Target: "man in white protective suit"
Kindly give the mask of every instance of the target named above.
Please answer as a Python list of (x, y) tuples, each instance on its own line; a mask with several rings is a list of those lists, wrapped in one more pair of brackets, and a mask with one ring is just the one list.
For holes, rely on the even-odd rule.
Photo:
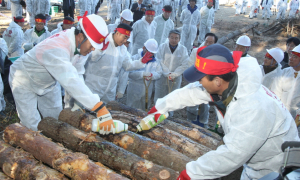
[(133, 28), (132, 35), (132, 45), (133, 43), (131, 54), (134, 55), (138, 53), (138, 49), (142, 48), (147, 40), (155, 37), (156, 27), (157, 29), (157, 23), (154, 21), (153, 20), (155, 16), (155, 12), (153, 9), (149, 9), (145, 11), (145, 16), (141, 17), (143, 18), (135, 22), (132, 28)]
[(11, 2), (11, 6), (10, 4), (11, 7), (12, 19), (13, 17), (22, 16), (22, 5), (20, 4), (21, 0), (7, 0)]
[(281, 49), (277, 47), (278, 48), (273, 48), (269, 50), (267, 48), (267, 53), (266, 53), (263, 65), (260, 66), (263, 74), (262, 84), (270, 90), (274, 92), (275, 86), (276, 81), (275, 80), (276, 78), (281, 76), (282, 71), (281, 68), (282, 68), (281, 64), (280, 64), (284, 57), (284, 53)]
[(243, 52), (242, 57), (251, 57), (248, 53), (249, 50), (251, 46), (251, 41), (249, 37), (245, 35), (243, 35), (239, 37), (236, 42), (235, 51), (241, 51)]
[(3, 38), (6, 42), (8, 47), (8, 57), (16, 57), (21, 56), (24, 54), (24, 50), (22, 47), (22, 43), (24, 35), (22, 28), (24, 25), (24, 18), (21, 16), (17, 16), (19, 17), (14, 17), (14, 21), (12, 21), (9, 25), (9, 27), (5, 30), (3, 34)]
[(296, 116), (296, 110), (300, 108), (300, 80), (299, 76), (300, 64), (300, 44), (293, 49), (291, 54), (289, 56), (289, 67), (282, 70), (282, 74), (276, 79), (274, 84), (275, 84), (274, 92), (281, 100), (290, 112), (294, 119)]
[(159, 15), (154, 18), (154, 23), (155, 21), (157, 25), (154, 39), (157, 41), (158, 45), (165, 43), (165, 42), (169, 35), (170, 30), (174, 29), (174, 24), (170, 17), (172, 11), (172, 7), (169, 5), (165, 5), (163, 9), (163, 14)]
[(266, 15), (268, 20), (270, 19), (271, 12), (271, 8), (273, 4), (273, 0), (264, 0), (262, 4), (262, 19), (264, 19), (266, 13)]
[(122, 0), (122, 8), (123, 12), (125, 9), (129, 9), (130, 7), (130, 0)]
[(289, 14), (289, 18), (295, 18), (296, 14), (300, 13), (299, 12), (299, 0), (291, 0), (289, 4), (290, 11)]
[(71, 29), (73, 27), (74, 23), (74, 19), (71, 17), (66, 16), (66, 18), (65, 16), (63, 22), (58, 23), (57, 25), (57, 29), (54, 29), (52, 32), (51, 30), (51, 35), (53, 35), (60, 32), (64, 30)]
[[(156, 80), (160, 78), (162, 72), (160, 63), (159, 63), (154, 54), (156, 54), (158, 49), (158, 45), (155, 39), (148, 39), (144, 44), (143, 48), (139, 49), (138, 54), (132, 56), (133, 60), (137, 60), (141, 58), (146, 56), (150, 59), (147, 63), (145, 67), (134, 71), (129, 72), (129, 81), (127, 89), (127, 95), (126, 104), (131, 107), (144, 110), (149, 109), (151, 106), (151, 98), (155, 81)], [(147, 104), (145, 100), (146, 94), (146, 88), (145, 86), (149, 87), (148, 88), (148, 101)], [(146, 55), (150, 54), (150, 56)]]
[(109, 43), (108, 47), (105, 52), (97, 50), (92, 53), (86, 65), (85, 82), (92, 92), (98, 94), (102, 101), (106, 103), (115, 100), (118, 77), (120, 73), (121, 68), (124, 68), (124, 70), (129, 71), (137, 69), (144, 68), (146, 63), (150, 60), (146, 57), (142, 58), (137, 61), (132, 61), (130, 56), (128, 56), (127, 52), (127, 48), (123, 45), (130, 37), (130, 33), (132, 29), (129, 25), (125, 24), (119, 24), (115, 32), (108, 35), (107, 40)]
[(31, 27), (33, 27), (35, 24), (35, 16), (39, 14), (42, 14), (46, 16), (49, 16), (50, 8), (50, 0), (28, 0), (26, 1), (27, 5), (26, 8), (30, 16), (30, 22), (29, 22)]
[(117, 27), (120, 23), (122, 23), (130, 25), (131, 23), (132, 21), (133, 23), (133, 13), (128, 9), (126, 9), (122, 11), (120, 19), (117, 20), (114, 24), (110, 24), (107, 26), (108, 28), (109, 33), (114, 32)]
[(79, 0), (78, 2), (78, 6), (80, 10), (79, 14), (81, 15), (79, 16), (83, 16), (87, 10), (89, 15), (90, 11), (91, 13), (91, 9), (92, 1), (90, 0)]
[[(110, 17), (112, 25), (114, 22), (115, 24), (116, 19), (120, 18), (121, 6), (121, 0), (109, 0), (111, 1), (110, 4)], [(95, 7), (94, 8), (95, 10)]]
[(115, 133), (115, 127), (111, 116), (103, 103), (97, 94), (93, 94), (78, 75), (76, 68), (72, 65), (71, 60), (75, 55), (79, 53), (84, 56), (96, 49), (94, 48), (105, 50), (109, 43), (105, 41), (108, 32), (105, 21), (99, 16), (93, 15), (85, 16), (79, 18), (79, 26), (59, 33), (54, 35), (40, 43), (13, 63), (10, 68), (10, 72), (9, 81), (16, 104), (16, 106), (21, 123), (27, 127), (36, 131), (41, 118), (40, 114), (44, 117), (53, 117), (57, 119), (62, 109), (62, 101), (59, 83), (72, 97), (86, 108), (95, 112), (100, 121), (100, 134), (107, 134), (111, 132)]
[(187, 4), (188, 6), (189, 2), (188, 0), (178, 0), (178, 12), (177, 13), (178, 17), (180, 17), (183, 10), (186, 9), (187, 9)]
[(282, 18), (280, 19), (285, 19), (285, 15), (287, 10), (287, 0), (279, 0), (277, 4), (277, 15), (276, 19)]
[(200, 44), (205, 41), (205, 35), (211, 31), (212, 26), (214, 23), (214, 18), (215, 12), (212, 6), (213, 6), (213, 0), (208, 0), (208, 2), (206, 6), (202, 7), (200, 11), (201, 15), (201, 18), (199, 31), (198, 40), (198, 44)]
[[(159, 98), (161, 98), (173, 91), (180, 88), (182, 80), (182, 74), (188, 67), (189, 56), (188, 55), (187, 50), (184, 46), (179, 43), (180, 39), (180, 32), (177, 30), (171, 30), (168, 37), (169, 41), (164, 43), (160, 45), (156, 57), (157, 61), (161, 64), (162, 68), (162, 75), (159, 79), (155, 81), (155, 88), (154, 103)], [(173, 111), (171, 115), (173, 115)]]
[(3, 38), (0, 38), (0, 63), (3, 65), (1, 65), (0, 82), (0, 117), (4, 119), (5, 117), (6, 119), (6, 115), (2, 112), (4, 111), (6, 106), (6, 102), (5, 102), (3, 93), (4, 91), (4, 85), (2, 80), (1, 73), (5, 74), (4, 73), (4, 68), (3, 70), (5, 59), (9, 51), (8, 52), (8, 48), (6, 42)]
[(250, 9), (249, 18), (252, 19), (254, 18), (252, 17), (257, 17), (258, 10), (259, 6), (259, 4), (258, 0), (250, 0)]
[(182, 30), (181, 38), (180, 43), (186, 47), (189, 55), (193, 47), (193, 44), (197, 34), (197, 27), (200, 23), (201, 17), (200, 11), (197, 8), (196, 4), (196, 0), (189, 0), (189, 4), (187, 5), (187, 9), (183, 10), (183, 11), (180, 17), (180, 21), (183, 23)]
[(47, 38), (51, 36), (51, 33), (49, 32), (47, 27), (45, 26), (46, 22), (46, 17), (42, 14), (38, 14), (35, 18), (35, 26), (33, 26), (33, 28), (25, 30), (24, 37), (22, 46), (25, 51), (25, 52), (33, 48), (33, 47)]
[(236, 11), (235, 12), (235, 16), (240, 15), (238, 14), (242, 14), (242, 12), (243, 2), (245, 1), (241, 0), (236, 0), (235, 5)]
[(206, 179), (214, 179), (226, 176), (243, 165), (244, 169), (240, 180), (245, 180), (258, 179), (271, 172), (278, 172), (282, 164), (284, 154), (281, 149), (281, 145), (286, 141), (300, 141), (295, 123), (290, 113), (276, 95), (268, 89), (261, 85), (262, 75), (261, 70), (255, 58), (251, 57), (247, 57), (241, 58), (242, 52), (238, 51), (231, 52), (225, 47), (218, 44), (213, 45), (199, 48), (197, 52), (197, 58), (194, 65), (187, 69), (183, 74), (184, 78), (191, 83), (183, 88), (174, 91), (163, 98), (157, 100), (156, 105), (148, 112), (152, 117), (154, 113), (158, 117), (162, 114), (189, 106), (193, 106), (206, 103), (214, 104), (217, 115), (225, 134), (223, 138), (224, 145), (219, 146), (216, 150), (210, 151), (194, 161), (187, 163), (186, 170), (182, 171), (177, 180)]

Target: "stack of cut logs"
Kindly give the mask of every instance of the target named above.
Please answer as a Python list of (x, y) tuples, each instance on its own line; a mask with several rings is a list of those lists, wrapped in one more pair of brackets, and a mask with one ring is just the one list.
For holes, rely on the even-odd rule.
[(180, 171), (184, 170), (187, 163), (196, 159), (207, 152), (216, 149), (222, 142), (221, 137), (205, 129), (182, 120), (170, 119), (166, 120), (161, 124), (150, 130), (136, 134), (136, 126), (147, 113), (134, 109), (116, 102), (110, 102), (107, 106), (111, 113), (113, 118), (129, 125), (129, 131), (113, 135), (112, 134), (104, 136), (91, 132), (91, 122), (95, 117), (91, 115), (78, 111), (73, 112), (69, 109), (64, 109), (60, 114), (58, 120), (49, 117), (42, 120), (38, 126), (39, 132), (32, 131), (20, 124), (12, 124), (5, 129), (3, 136), (4, 141), (0, 141), (0, 166), (4, 174), (0, 172), (0, 179), (49, 179), (53, 180), (60, 179), (92, 180), (125, 179), (134, 179), (139, 180), (150, 179), (175, 180), (178, 176)]

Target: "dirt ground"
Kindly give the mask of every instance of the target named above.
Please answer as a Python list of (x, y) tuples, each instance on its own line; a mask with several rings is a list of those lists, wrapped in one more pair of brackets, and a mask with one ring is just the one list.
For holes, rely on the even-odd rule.
[[(228, 34), (229, 33), (253, 23), (258, 22), (260, 23), (256, 30), (263, 31), (274, 24), (277, 15), (272, 15), (270, 20), (262, 19), (260, 13), (257, 18), (251, 19), (250, 20), (248, 16), (250, 7), (248, 8), (246, 14), (235, 16), (235, 9), (233, 6), (225, 5), (227, 6), (221, 5), (219, 10), (215, 13), (215, 24), (213, 25), (212, 32), (216, 34), (220, 38)], [(265, 55), (266, 50), (274, 47), (278, 47), (285, 51), (285, 42), (287, 38), (285, 34), (273, 35), (262, 35), (260, 36), (252, 34), (252, 30), (246, 33), (251, 39), (252, 44), (251, 48), (249, 52), (250, 55), (257, 58), (259, 64), (261, 64)], [(18, 122), (19, 120), (15, 111), (15, 107), (11, 104), (7, 102), (7, 106), (4, 112), (10, 118), (1, 120), (0, 117), (0, 135), (6, 126), (11, 123)], [(62, 21), (63, 17), (63, 13), (58, 13), (56, 16), (52, 16), (52, 20), (48, 22), (48, 28), (50, 32), (55, 29), (58, 23)], [(0, 36), (8, 26), (11, 20), (9, 18), (5, 17), (0, 14)], [(107, 24), (111, 23), (106, 19), (107, 7), (105, 1), (101, 6), (98, 15), (102, 16), (106, 20)], [(241, 168), (239, 170), (226, 177), (221, 179), (228, 180), (236, 180), (240, 178)], [(215, 115), (214, 111), (210, 111), (209, 126), (212, 130), (216, 122)], [(186, 119), (186, 113), (185, 109), (173, 113), (176, 118)], [(234, 39), (228, 41), (224, 45), (231, 50), (234, 50), (235, 42), (238, 37), (235, 37)], [(0, 7), (0, 12), (5, 15), (10, 17), (11, 15), (10, 10), (7, 10), (6, 7)], [(118, 101), (125, 103), (126, 95)], [(177, 28), (183, 25), (177, 20)], [(24, 31), (29, 28), (29, 25), (25, 25)], [(79, 11), (77, 8), (76, 15), (77, 17), (79, 15)], [(187, 83), (183, 81), (182, 86), (186, 85)]]

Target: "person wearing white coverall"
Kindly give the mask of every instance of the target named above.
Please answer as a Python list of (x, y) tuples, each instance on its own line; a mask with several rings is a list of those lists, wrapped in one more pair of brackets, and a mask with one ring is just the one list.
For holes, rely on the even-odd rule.
[(299, 0), (291, 0), (289, 4), (290, 11), (289, 14), (289, 18), (295, 18), (297, 12), (298, 14), (299, 12)]
[(145, 110), (145, 95), (146, 89), (144, 83), (145, 80), (146, 85), (149, 86), (148, 91), (148, 101), (147, 108), (148, 110), (151, 106), (151, 98), (155, 81), (156, 80), (160, 78), (162, 72), (160, 63), (153, 54), (157, 53), (158, 47), (156, 40), (152, 39), (150, 39), (145, 42), (144, 48), (140, 49), (139, 48), (138, 54), (132, 56), (133, 60), (137, 60), (149, 53), (151, 54), (151, 60), (147, 63), (145, 67), (134, 71), (129, 72), (129, 81), (127, 89), (127, 96), (126, 105), (127, 105), (134, 108)]
[(251, 41), (249, 37), (245, 35), (243, 35), (239, 37), (236, 42), (235, 51), (241, 51), (243, 52), (242, 57), (251, 57), (248, 53), (249, 50), (251, 46)]
[(24, 34), (24, 40), (23, 38), (22, 48), (26, 51), (30, 50), (31, 49), (37, 44), (41, 42), (51, 36), (51, 34), (48, 30), (48, 29), (45, 25), (46, 21), (46, 17), (44, 15), (40, 14), (37, 14), (35, 20), (35, 25), (33, 28), (29, 29), (26, 30)]
[(50, 11), (50, 0), (27, 0), (26, 2), (27, 4), (26, 9), (30, 16), (30, 25), (32, 28), (35, 24), (35, 16), (39, 14), (44, 14), (42, 15), (48, 16)]
[(108, 33), (105, 21), (99, 16), (93, 15), (85, 16), (79, 18), (79, 24), (78, 29), (72, 28), (54, 35), (40, 43), (13, 63), (10, 68), (9, 81), (15, 101), (18, 114), (20, 118), (21, 124), (31, 129), (36, 131), (41, 118), (40, 114), (44, 117), (50, 117), (57, 118), (62, 109), (62, 102), (59, 83), (75, 99), (86, 108), (96, 113), (100, 121), (100, 134), (106, 134), (114, 131), (115, 127), (112, 118), (110, 114), (97, 94), (93, 94), (78, 75), (76, 68), (72, 65), (71, 61), (74, 56), (79, 53), (84, 56), (88, 54), (96, 48), (105, 50), (108, 45), (105, 39)]
[(157, 25), (154, 39), (157, 41), (158, 45), (165, 43), (169, 35), (169, 32), (174, 29), (174, 24), (170, 17), (172, 11), (172, 7), (169, 5), (165, 5), (163, 9), (163, 14), (160, 15), (155, 17), (154, 19), (154, 23), (155, 21)]
[(258, 10), (259, 6), (259, 4), (258, 0), (250, 0), (250, 9), (249, 18), (252, 19), (253, 17), (257, 17)]
[(114, 32), (117, 27), (120, 23), (124, 23), (130, 25), (130, 24), (133, 20), (133, 13), (128, 9), (126, 9), (122, 11), (120, 19), (118, 20), (113, 24), (110, 24), (106, 27), (108, 27), (108, 31), (111, 33)]
[(248, 1), (244, 0), (243, 1), (243, 3), (241, 9), (241, 14), (245, 14), (246, 10), (247, 12), (247, 7)]
[(275, 85), (274, 92), (281, 100), (290, 112), (294, 119), (296, 116), (296, 110), (300, 108), (300, 92), (299, 94), (300, 88), (300, 77), (299, 73), (300, 69), (300, 45), (297, 45), (292, 51), (289, 58), (289, 65), (291, 66), (282, 70), (282, 74), (276, 80)]
[(12, 19), (13, 17), (22, 16), (22, 5), (20, 3), (21, 0), (7, 0), (11, 2), (11, 7)]
[(89, 0), (79, 0), (78, 2), (78, 6), (80, 10), (79, 14), (81, 15), (79, 16), (83, 16), (86, 11), (90, 12), (88, 14), (92, 11), (91, 10), (92, 6), (91, 8), (92, 3), (91, 2), (93, 1)]
[(6, 5), (6, 7), (9, 11), (11, 8), (11, 1), (9, 0), (7, 0)]
[(178, 17), (180, 17), (182, 12), (186, 9), (187, 9), (187, 4), (188, 6), (189, 2), (188, 0), (178, 0), (178, 12), (177, 13)]
[(270, 19), (271, 12), (271, 8), (273, 4), (273, 0), (264, 0), (262, 4), (262, 10), (263, 8), (262, 13), (262, 18), (264, 19), (266, 13), (267, 19)]
[(271, 172), (278, 172), (282, 164), (284, 158), (284, 154), (281, 149), (281, 145), (286, 141), (300, 141), (295, 123), (292, 116), (287, 109), (275, 94), (261, 84), (262, 78), (261, 70), (255, 58), (251, 57), (241, 57), (242, 53), (238, 51), (232, 53), (225, 47), (219, 44), (215, 44), (210, 46), (199, 48), (197, 54), (197, 59), (194, 66), (192, 66), (183, 73), (184, 78), (191, 83), (183, 88), (174, 91), (163, 98), (157, 100), (156, 105), (147, 113), (153, 116), (153, 114), (162, 114), (189, 106), (193, 106), (201, 104), (213, 103), (221, 125), (226, 135), (223, 137), (224, 145), (219, 146), (216, 150), (210, 151), (197, 159), (186, 164), (186, 170), (183, 170), (179, 176), (178, 180), (203, 179), (214, 179), (226, 176), (243, 165), (244, 169), (240, 179), (245, 180), (258, 179)]
[(138, 61), (132, 61), (131, 56), (128, 56), (127, 49), (124, 45), (130, 36), (131, 27), (126, 24), (119, 24), (117, 29), (115, 33), (110, 33), (107, 38), (109, 43), (108, 47), (105, 52), (97, 50), (93, 52), (86, 65), (85, 82), (92, 92), (98, 94), (102, 101), (106, 103), (110, 101), (114, 101), (116, 96), (116, 91), (119, 73), (122, 67), (124, 70), (129, 71), (137, 69), (144, 68), (146, 63), (142, 58)]
[[(4, 111), (6, 106), (6, 102), (5, 102), (3, 93), (4, 89), (4, 85), (2, 80), (1, 73), (0, 74), (0, 117), (1, 115), (3, 119), (4, 118), (7, 116), (1, 111)], [(5, 58), (7, 55), (9, 51), (8, 52), (8, 48), (6, 42), (3, 38), (0, 38), (0, 58), (2, 59), (3, 63), (5, 62)], [(2, 73), (4, 73), (4, 69), (3, 68)]]
[(242, 9), (244, 1), (245, 0), (236, 0), (235, 5), (236, 11), (235, 12), (235, 16), (240, 15), (238, 14), (242, 14)]
[(210, 32), (213, 24), (214, 24), (214, 20), (215, 12), (212, 6), (213, 6), (213, 2), (212, 0), (208, 0), (207, 6), (202, 7), (200, 11), (201, 15), (200, 28), (199, 27), (198, 43), (200, 44), (205, 41), (205, 35)]
[[(159, 62), (162, 68), (162, 76), (155, 81), (155, 88), (154, 103), (159, 98), (161, 98), (173, 91), (180, 88), (182, 80), (182, 75), (183, 71), (189, 67), (188, 64), (189, 58), (187, 50), (184, 46), (179, 43), (180, 39), (180, 32), (177, 30), (173, 30), (169, 32), (169, 42), (166, 42), (160, 45), (156, 57), (157, 61)], [(173, 111), (170, 115), (171, 116), (173, 115)]]
[[(187, 121), (191, 122), (207, 129), (209, 128), (208, 124), (209, 116), (209, 112), (210, 106), (207, 104), (202, 104), (200, 105), (188, 107), (186, 109), (187, 117)], [(205, 36), (205, 40), (200, 46), (200, 47), (204, 46), (208, 46), (217, 43), (218, 39), (218, 37), (213, 33), (207, 33)], [(188, 64), (188, 67), (194, 65), (198, 48), (194, 48), (191, 53), (190, 56)], [(217, 118), (218, 117), (214, 118), (217, 119)]]
[(126, 9), (130, 9), (130, 0), (122, 0), (122, 11), (124, 11)]
[(285, 19), (285, 14), (287, 10), (287, 0), (279, 0), (277, 4), (277, 15), (276, 19), (282, 18), (280, 19)]
[(200, 11), (197, 8), (196, 4), (196, 0), (189, 0), (189, 4), (187, 5), (187, 9), (183, 10), (183, 11), (180, 17), (180, 21), (183, 23), (182, 30), (181, 38), (180, 43), (186, 47), (188, 52), (189, 53), (190, 53), (193, 47), (193, 44), (195, 39), (197, 35), (197, 27), (200, 23), (201, 17)]
[(284, 53), (279, 47), (268, 50), (267, 48), (267, 53), (266, 53), (263, 65), (260, 66), (263, 74), (262, 84), (270, 90), (274, 92), (275, 88), (276, 84), (275, 86), (276, 81), (275, 80), (276, 78), (281, 76), (282, 71), (281, 69), (282, 67), (280, 63), (282, 61), (284, 57)]
[(164, 12), (162, 12), (163, 6), (163, 0), (151, 0), (152, 9), (156, 10), (155, 11), (156, 16), (158, 16)]
[[(120, 17), (121, 7), (121, 0), (110, 0), (110, 15), (111, 23), (115, 23), (115, 20)], [(95, 7), (94, 8), (95, 10)]]
[(19, 16), (14, 18), (14, 22), (13, 20), (9, 25), (9, 27), (5, 30), (3, 34), (3, 38), (6, 42), (8, 47), (8, 57), (18, 57), (23, 55), (24, 54), (24, 50), (22, 47), (22, 43), (24, 35), (22, 28), (24, 25), (24, 18), (21, 16)]
[(157, 23), (154, 21), (153, 20), (155, 16), (155, 12), (153, 9), (149, 9), (145, 11), (145, 16), (141, 17), (143, 18), (139, 20), (134, 23), (132, 29), (133, 27), (132, 36), (132, 49), (131, 54), (134, 55), (138, 53), (138, 49), (142, 48), (147, 40), (155, 37), (156, 27), (157, 29)]
[(57, 25), (57, 29), (54, 29), (52, 32), (51, 30), (51, 35), (53, 35), (67, 29), (71, 29), (73, 27), (74, 23), (74, 19), (70, 17), (66, 16), (66, 18), (65, 16), (63, 22), (58, 23)]

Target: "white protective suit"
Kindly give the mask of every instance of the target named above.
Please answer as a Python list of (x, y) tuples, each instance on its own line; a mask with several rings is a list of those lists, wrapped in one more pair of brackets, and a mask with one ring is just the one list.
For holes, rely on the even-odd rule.
[(163, 18), (163, 16), (162, 14), (160, 15), (155, 17), (153, 21), (155, 21), (157, 25), (155, 34), (154, 39), (158, 42), (158, 46), (159, 45), (165, 42), (169, 35), (169, 32), (174, 29), (174, 24), (172, 20), (169, 18), (166, 22)]
[(296, 71), (291, 67), (289, 67), (284, 69), (283, 68), (281, 76), (277, 77), (274, 84), (275, 84), (274, 93), (279, 97), (286, 107), (290, 112), (294, 119), (296, 116), (296, 111), (300, 106), (300, 92), (299, 94), (300, 86), (300, 79), (299, 70), (296, 79), (294, 74)]
[[(259, 1), (257, 0), (251, 0), (250, 3), (250, 10), (249, 17), (252, 18), (255, 16), (256, 18), (257, 16), (257, 14), (259, 5)], [(256, 9), (256, 14), (255, 12)]]
[(198, 43), (201, 43), (205, 41), (205, 35), (210, 32), (211, 32), (212, 25), (214, 24), (214, 20), (215, 12), (212, 6), (210, 9), (206, 6), (203, 6), (200, 11), (201, 15), (200, 27), (199, 30)]
[(294, 18), (296, 14), (297, 10), (299, 10), (299, 0), (291, 0), (289, 4), (290, 11), (289, 14), (289, 18)]
[[(216, 150), (208, 152), (194, 161), (187, 163), (186, 167), (187, 173), (191, 179), (215, 179), (227, 175), (244, 164), (244, 170), (241, 179), (243, 180), (258, 179), (271, 172), (278, 172), (284, 157), (281, 147), (282, 143), (286, 141), (299, 141), (297, 129), (292, 117), (275, 95), (265, 87), (261, 85), (262, 75), (261, 71), (256, 59), (251, 57), (241, 58), (237, 71), (238, 81), (237, 88), (233, 98), (227, 107), (225, 117), (215, 108), (219, 120), (225, 134), (223, 138), (224, 145), (219, 146)], [(183, 108), (187, 106), (193, 106), (212, 101), (210, 95), (197, 81), (175, 91), (161, 99), (158, 99), (155, 106), (159, 113), (164, 113)]]
[(235, 4), (236, 10), (235, 14), (241, 14), (242, 13), (243, 1), (244, 0), (236, 0)]
[(13, 17), (22, 16), (22, 7), (20, 3), (20, 0), (7, 0), (11, 2), (11, 7), (12, 19)]
[(281, 19), (285, 19), (285, 15), (287, 8), (287, 0), (279, 0), (277, 4), (277, 15), (276, 19), (283, 18)]
[(143, 0), (142, 4), (146, 5), (147, 9), (148, 7), (148, 5), (152, 4), (151, 1), (152, 0)]
[(44, 14), (42, 15), (48, 14), (49, 16), (50, 8), (50, 0), (26, 0), (27, 10), (30, 15), (30, 25), (32, 28), (35, 24), (35, 16), (38, 14)]
[(52, 117), (57, 118), (62, 109), (62, 101), (61, 92), (59, 84), (73, 97), (85, 107), (91, 109), (101, 100), (97, 95), (92, 93), (90, 90), (79, 77), (76, 68), (72, 65), (71, 60), (74, 56), (74, 53), (76, 49), (75, 34), (74, 35), (75, 28), (73, 28), (61, 32), (47, 39), (36, 46), (13, 63), (10, 68), (9, 81), (15, 101), (18, 113), (22, 124), (33, 130), (37, 130), (37, 126), (41, 119), (39, 112), (44, 117)]
[(91, 12), (91, 8), (92, 2), (91, 0), (79, 0), (78, 3), (79, 9), (80, 7), (80, 13), (79, 11), (80, 16), (83, 16), (86, 10), (87, 12), (88, 10), (88, 16)]
[[(162, 75), (159, 79), (155, 81), (155, 90), (154, 103), (159, 98), (163, 97), (169, 93), (169, 88), (170, 86), (170, 90), (173, 91), (179, 88), (180, 88), (182, 80), (182, 73), (189, 67), (188, 64), (189, 58), (188, 53), (186, 47), (185, 47), (179, 43), (177, 47), (173, 53), (171, 52), (170, 47), (168, 42), (165, 43), (161, 44), (158, 51), (156, 55), (157, 61), (161, 63), (160, 64), (162, 68)], [(173, 80), (168, 80), (168, 75), (173, 72), (178, 74), (178, 76), (172, 81)]]
[(189, 2), (188, 0), (178, 0), (178, 12), (177, 13), (178, 17), (180, 17), (182, 12), (186, 9), (187, 9), (187, 4), (188, 6)]
[(151, 0), (152, 8), (153, 9), (155, 10), (155, 16), (158, 16), (162, 14), (163, 13), (162, 8), (163, 10), (163, 0)]
[[(148, 109), (150, 108), (151, 104), (151, 97), (153, 90), (153, 84), (155, 84), (155, 80), (159, 79), (161, 76), (162, 72), (160, 63), (156, 60), (156, 61), (147, 63), (145, 67), (134, 71), (129, 72), (129, 81), (127, 89), (127, 97), (126, 104), (131, 107), (139, 109), (145, 110), (145, 87), (143, 78), (143, 74), (144, 72), (148, 72), (152, 73), (152, 81), (150, 85), (149, 86), (150, 81), (146, 81), (147, 87), (149, 84), (148, 93)], [(132, 57), (134, 61), (143, 57), (141, 55), (142, 49), (139, 49), (137, 54)]]
[(145, 67), (145, 65), (140, 61), (132, 61), (130, 55), (129, 57), (127, 53), (127, 49), (124, 45), (116, 47), (111, 32), (107, 38), (110, 42), (108, 47), (104, 53), (99, 50), (92, 52), (92, 56), (88, 60), (86, 67), (85, 77), (85, 81), (86, 85), (90, 88), (92, 92), (98, 94), (102, 101), (107, 102), (115, 100), (118, 78), (120, 71), (122, 67), (127, 71), (138, 69)]
[(203, 6), (203, 1), (201, 0), (197, 0), (197, 1), (196, 5), (199, 11), (200, 11)]
[(157, 23), (153, 20), (150, 25), (145, 19), (145, 16), (143, 16), (142, 19), (139, 20), (134, 23), (132, 29), (133, 27), (133, 31), (131, 32), (132, 38), (132, 49), (131, 54), (134, 55), (138, 53), (138, 49), (142, 48), (147, 40), (155, 37), (156, 27), (157, 29)]
[(120, 18), (121, 8), (121, 0), (111, 0), (110, 9), (111, 14), (110, 15), (111, 23), (115, 23), (116, 19), (119, 18)]
[(247, 7), (248, 1), (244, 0), (243, 1), (243, 3), (241, 9), (241, 13), (244, 14), (245, 14), (246, 10), (247, 12)]
[(130, 4), (130, 0), (122, 0), (122, 11), (126, 9), (129, 9), (130, 7), (129, 8)]
[(276, 80), (275, 82), (276, 78), (280, 77), (282, 73), (282, 69), (280, 68), (282, 68), (281, 64), (278, 64), (278, 67), (274, 70), (266, 74), (265, 73), (265, 72), (262, 65), (260, 66), (262, 71), (263, 77), (262, 81), (262, 85), (263, 85), (269, 89), (270, 90), (274, 92), (276, 85), (275, 86)]
[(57, 29), (54, 29), (53, 32), (52, 30), (50, 34), (53, 35), (62, 31), (62, 28), (63, 22), (61, 22), (57, 24)]
[(261, 11), (263, 11), (262, 14), (263, 19), (264, 18), (266, 13), (267, 18), (270, 18), (271, 10), (271, 8), (273, 4), (273, 0), (264, 0), (262, 4), (262, 8), (265, 8)]
[[(4, 99), (3, 93), (4, 89), (4, 85), (2, 80), (1, 73), (0, 74), (0, 111), (1, 111), (5, 110), (6, 104), (6, 103)], [(3, 38), (0, 38), (0, 55), (4, 62), (6, 55), (7, 57), (8, 52), (8, 48), (6, 42)]]
[(220, 9), (219, 6), (219, 0), (215, 0), (215, 11), (219, 10)]
[(6, 4), (7, 2), (6, 7), (9, 11), (11, 8), (11, 1), (9, 0), (7, 0)]
[(24, 34), (22, 29), (23, 28), (13, 21), (9, 24), (9, 26), (5, 31), (3, 34), (3, 38), (6, 42), (8, 47), (8, 57), (16, 57), (20, 56), (24, 54), (24, 50), (22, 48), (22, 43), (24, 35)]
[(25, 50), (29, 50), (33, 48), (35, 43), (36, 44), (37, 44), (41, 42), (47, 38), (51, 36), (51, 33), (49, 32), (47, 27), (46, 26), (44, 27), (46, 31), (39, 37), (34, 30), (35, 29), (35, 25), (34, 27), (25, 31), (24, 36), (22, 47)]
[(182, 13), (180, 19), (180, 20), (183, 24), (182, 28), (181, 37), (180, 43), (186, 47), (188, 52), (189, 53), (190, 53), (192, 49), (194, 41), (197, 35), (197, 25), (200, 24), (201, 16), (200, 12), (197, 8), (192, 14), (191, 11), (187, 9), (185, 9)]
[[(83, 76), (85, 72), (85, 67), (84, 67), (89, 56), (89, 54), (85, 56), (84, 56), (77, 54), (75, 54), (71, 61), (72, 65), (76, 68), (78, 75), (82, 82), (85, 83), (84, 80)], [(68, 91), (65, 91), (64, 102), (65, 104), (65, 108), (73, 108), (75, 99), (72, 97)]]
[(178, 0), (171, 0), (171, 2), (170, 6), (172, 6), (172, 11), (170, 17), (170, 18), (174, 23), (176, 20), (176, 16), (178, 9), (178, 2), (179, 4)]

